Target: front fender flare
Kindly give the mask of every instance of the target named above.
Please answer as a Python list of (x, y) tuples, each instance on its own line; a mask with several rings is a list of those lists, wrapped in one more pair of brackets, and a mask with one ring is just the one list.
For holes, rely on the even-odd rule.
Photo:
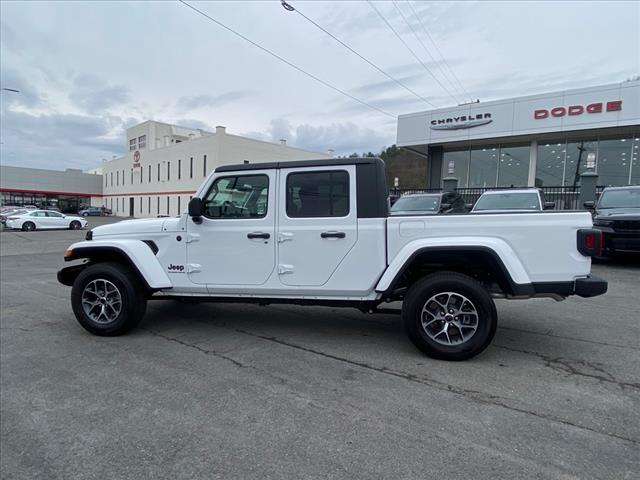
[(65, 255), (65, 261), (81, 259), (89, 259), (109, 255), (114, 255), (122, 257), (128, 262), (131, 267), (135, 269), (150, 289), (164, 289), (173, 287), (161, 264), (148, 244), (141, 240), (121, 239), (123, 240), (113, 239), (106, 241), (95, 240), (87, 241), (83, 241), (72, 244), (68, 249)]
[(440, 250), (462, 251), (466, 250), (485, 251), (491, 254), (504, 268), (505, 272), (510, 278), (510, 284), (521, 285), (526, 289), (531, 282), (528, 274), (514, 250), (504, 241), (497, 238), (459, 237), (457, 238), (437, 238), (421, 239), (410, 242), (401, 249), (392, 261), (376, 286), (376, 291), (384, 293), (390, 290), (416, 255), (424, 252)]

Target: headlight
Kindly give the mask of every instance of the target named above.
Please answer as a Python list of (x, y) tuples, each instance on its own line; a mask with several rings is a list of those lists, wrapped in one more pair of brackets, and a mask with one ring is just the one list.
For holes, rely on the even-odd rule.
[(595, 226), (599, 226), (608, 227), (612, 225), (613, 223), (614, 222), (610, 220), (596, 219), (598, 218), (594, 219), (593, 224)]

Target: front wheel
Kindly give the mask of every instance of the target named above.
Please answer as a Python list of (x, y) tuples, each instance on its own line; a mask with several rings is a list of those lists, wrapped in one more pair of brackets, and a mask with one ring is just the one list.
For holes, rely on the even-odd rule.
[(85, 211), (82, 215), (83, 217), (87, 217), (89, 214), (86, 212)]
[(469, 359), (482, 352), (490, 343), (495, 333), (497, 325), (497, 314), (494, 302), (486, 290), (479, 283), (469, 276), (453, 272), (444, 272), (426, 276), (411, 287), (403, 303), (402, 314), (404, 329), (414, 345), (428, 355), (438, 359), (458, 361)]
[(135, 273), (125, 266), (117, 263), (98, 263), (89, 266), (80, 273), (73, 284), (71, 295), (71, 304), (77, 320), (87, 331), (100, 336), (116, 336), (124, 334), (136, 327), (143, 317), (146, 309), (147, 297), (145, 290), (136, 279)]
[(78, 230), (81, 228), (81, 224), (79, 221), (75, 220), (71, 222), (69, 228), (72, 230)]

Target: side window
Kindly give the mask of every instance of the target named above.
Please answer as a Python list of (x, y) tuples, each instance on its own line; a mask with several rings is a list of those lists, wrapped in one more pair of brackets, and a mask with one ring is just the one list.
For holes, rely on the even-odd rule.
[(216, 179), (204, 199), (204, 216), (211, 218), (264, 218), (267, 213), (267, 205), (269, 181), (268, 175), (250, 175), (223, 177)]
[(57, 212), (51, 211), (47, 211), (45, 216), (57, 218), (61, 218), (62, 216), (63, 215)]
[(320, 217), (346, 217), (349, 213), (349, 174), (345, 171), (321, 171), (317, 172), (293, 173), (288, 175), (286, 186), (286, 208), (287, 216), (291, 218)]
[(31, 216), (38, 217), (45, 217), (46, 215), (46, 213), (42, 211), (31, 212)]

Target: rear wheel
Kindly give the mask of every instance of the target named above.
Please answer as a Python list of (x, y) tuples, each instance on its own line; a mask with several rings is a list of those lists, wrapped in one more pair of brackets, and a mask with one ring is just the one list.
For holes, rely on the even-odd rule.
[(22, 226), (22, 230), (25, 231), (32, 231), (36, 229), (36, 225), (32, 222), (28, 221), (29, 222), (25, 222)]
[(86, 212), (85, 211), (82, 215), (83, 217), (87, 217), (89, 214)]
[(115, 336), (125, 334), (137, 326), (143, 317), (146, 309), (147, 296), (143, 287), (137, 280), (135, 273), (125, 266), (117, 263), (98, 263), (88, 267), (79, 274), (72, 287), (71, 298), (72, 307), (77, 320), (84, 328), (95, 335), (106, 336)]
[(466, 360), (482, 352), (490, 343), (495, 333), (497, 325), (497, 314), (493, 300), (485, 289), (477, 282), (469, 276), (453, 272), (444, 272), (427, 276), (413, 285), (403, 303), (402, 313), (404, 329), (414, 345), (431, 357), (446, 360)]
[(77, 230), (81, 228), (81, 224), (79, 221), (75, 220), (71, 222), (69, 228), (73, 230)]

